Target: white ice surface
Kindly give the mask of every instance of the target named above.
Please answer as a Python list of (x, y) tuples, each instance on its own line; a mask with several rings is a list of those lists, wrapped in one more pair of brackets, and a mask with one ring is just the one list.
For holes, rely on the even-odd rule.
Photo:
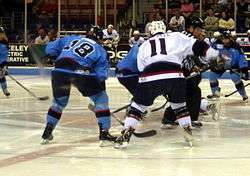
[[(164, 111), (153, 113), (140, 126), (141, 130), (150, 129), (154, 129), (158, 130), (158, 134), (153, 137), (141, 139), (133, 137), (127, 150), (118, 150), (111, 147), (101, 148), (98, 147), (98, 131), (93, 113), (89, 112), (87, 108), (89, 100), (80, 96), (76, 89), (72, 89), (69, 105), (65, 110), (61, 121), (54, 134), (54, 139), (53, 143), (45, 146), (40, 145), (41, 135), (43, 131), (45, 122), (45, 117), (52, 100), (44, 101), (39, 101), (34, 99), (14, 82), (8, 79), (9, 90), (12, 95), (7, 99), (0, 91), (0, 176), (140, 176), (236, 176), (250, 176), (250, 108), (249, 103), (242, 103), (240, 96), (236, 94), (231, 97), (221, 99), (222, 105), (220, 121), (213, 121), (209, 116), (205, 118), (204, 127), (200, 130), (193, 130), (195, 140), (193, 148), (189, 148), (184, 142), (181, 129), (167, 130), (163, 130), (159, 129), (161, 117)], [(110, 106), (112, 110), (127, 104), (131, 96), (122, 88), (114, 78), (110, 78), (107, 83), (107, 88), (110, 99)], [(50, 80), (46, 78), (30, 76), (16, 76), (16, 78), (28, 88), (40, 96), (51, 95)], [(220, 82), (223, 94), (229, 93), (235, 89), (234, 86), (230, 80), (224, 80)], [(210, 93), (209, 84), (205, 79), (201, 85), (204, 96)], [(119, 124), (113, 120), (112, 134), (119, 134), (120, 128)], [(161, 105), (164, 99), (157, 98), (155, 107)], [(250, 88), (247, 88), (248, 94), (250, 94)], [(118, 115), (122, 116), (123, 112)]]

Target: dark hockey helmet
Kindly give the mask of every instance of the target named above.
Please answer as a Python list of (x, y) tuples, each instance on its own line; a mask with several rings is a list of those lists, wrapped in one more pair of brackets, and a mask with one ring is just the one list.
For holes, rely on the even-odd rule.
[(92, 39), (96, 41), (100, 40), (98, 39), (103, 39), (103, 34), (102, 30), (99, 26), (95, 26), (91, 25), (88, 30), (87, 33), (87, 37)]
[(232, 35), (230, 31), (228, 30), (224, 31), (221, 31), (221, 34), (223, 38), (227, 38), (231, 39), (232, 37)]
[(197, 28), (195, 27), (204, 28), (204, 21), (199, 17), (188, 17), (186, 20), (186, 28), (188, 28), (192, 26), (195, 28)]

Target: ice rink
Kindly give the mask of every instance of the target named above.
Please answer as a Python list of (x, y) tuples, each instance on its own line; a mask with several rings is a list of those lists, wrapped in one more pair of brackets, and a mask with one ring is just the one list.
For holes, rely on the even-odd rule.
[[(93, 113), (86, 109), (90, 99), (82, 97), (73, 87), (69, 104), (65, 110), (58, 128), (55, 130), (53, 143), (46, 145), (40, 145), (41, 135), (44, 129), (45, 121), (45, 117), (52, 100), (51, 96), (50, 77), (28, 76), (15, 76), (20, 82), (40, 96), (50, 95), (50, 99), (46, 101), (40, 101), (33, 98), (13, 81), (8, 78), (9, 89), (11, 96), (7, 98), (0, 92), (0, 176), (140, 176), (250, 176), (250, 103), (243, 103), (240, 96), (236, 94), (228, 98), (221, 98), (222, 107), (220, 121), (213, 121), (210, 116), (205, 116), (204, 125), (202, 129), (193, 131), (195, 140), (193, 148), (188, 147), (183, 138), (181, 129), (163, 130), (160, 129), (160, 122), (163, 114), (163, 110), (151, 114), (146, 121), (141, 124), (139, 130), (154, 129), (158, 131), (158, 135), (148, 138), (139, 138), (133, 137), (127, 150), (118, 150), (111, 147), (100, 148), (98, 145), (98, 130)], [(111, 111), (126, 104), (130, 100), (130, 95), (118, 83), (115, 78), (110, 78), (107, 82), (107, 88), (110, 99), (110, 103)], [(235, 90), (233, 83), (229, 80), (220, 80), (223, 95)], [(201, 84), (202, 90), (204, 97), (210, 93), (209, 84), (205, 79)], [(119, 134), (121, 127), (114, 119), (111, 134)], [(156, 107), (163, 103), (164, 98), (158, 98), (154, 107)], [(250, 96), (250, 85), (246, 90)], [(119, 116), (124, 115), (121, 112)]]

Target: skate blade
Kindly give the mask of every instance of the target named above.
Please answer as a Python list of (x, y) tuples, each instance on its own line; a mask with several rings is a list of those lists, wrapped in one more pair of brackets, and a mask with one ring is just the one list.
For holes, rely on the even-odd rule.
[(185, 140), (189, 145), (191, 148), (193, 145), (193, 136), (187, 132), (185, 132), (184, 137)]
[(218, 105), (216, 105), (217, 107), (216, 108), (216, 112), (212, 115), (212, 119), (216, 121), (218, 121), (220, 117), (221, 111), (221, 104), (220, 101)]
[(122, 144), (116, 143), (115, 142), (114, 148), (117, 149), (126, 149), (128, 146), (128, 142), (123, 142)]
[(188, 142), (186, 143), (190, 146), (188, 147), (193, 147), (193, 139), (192, 139), (188, 138), (190, 139), (185, 139), (185, 142)]
[(104, 147), (113, 146), (114, 144), (114, 142), (113, 141), (101, 140), (100, 139), (99, 146), (100, 147)]
[(163, 124), (159, 127), (164, 130), (170, 129), (174, 129), (178, 126), (171, 125), (167, 125)]
[(46, 145), (50, 143), (50, 140), (48, 139), (41, 139), (43, 140), (39, 143), (42, 145)]
[(192, 149), (193, 145), (192, 141), (190, 141), (188, 142), (189, 146), (190, 147), (191, 147)]

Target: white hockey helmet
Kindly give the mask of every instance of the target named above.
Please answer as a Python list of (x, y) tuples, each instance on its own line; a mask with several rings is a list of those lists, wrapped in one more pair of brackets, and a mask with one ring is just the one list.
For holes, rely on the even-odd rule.
[(140, 35), (140, 32), (137, 30), (136, 29), (133, 33), (133, 35)]
[(231, 31), (231, 36), (233, 37), (237, 37), (236, 31)]
[(158, 33), (165, 33), (166, 31), (166, 26), (163, 21), (153, 21), (151, 22), (150, 31), (151, 35), (154, 35)]
[(247, 29), (247, 34), (250, 34), (250, 28), (248, 31)]
[(109, 24), (107, 28), (112, 29), (113, 29), (113, 25), (111, 24)]
[(213, 36), (216, 38), (220, 37), (221, 35), (222, 34), (218, 31), (214, 32)]

